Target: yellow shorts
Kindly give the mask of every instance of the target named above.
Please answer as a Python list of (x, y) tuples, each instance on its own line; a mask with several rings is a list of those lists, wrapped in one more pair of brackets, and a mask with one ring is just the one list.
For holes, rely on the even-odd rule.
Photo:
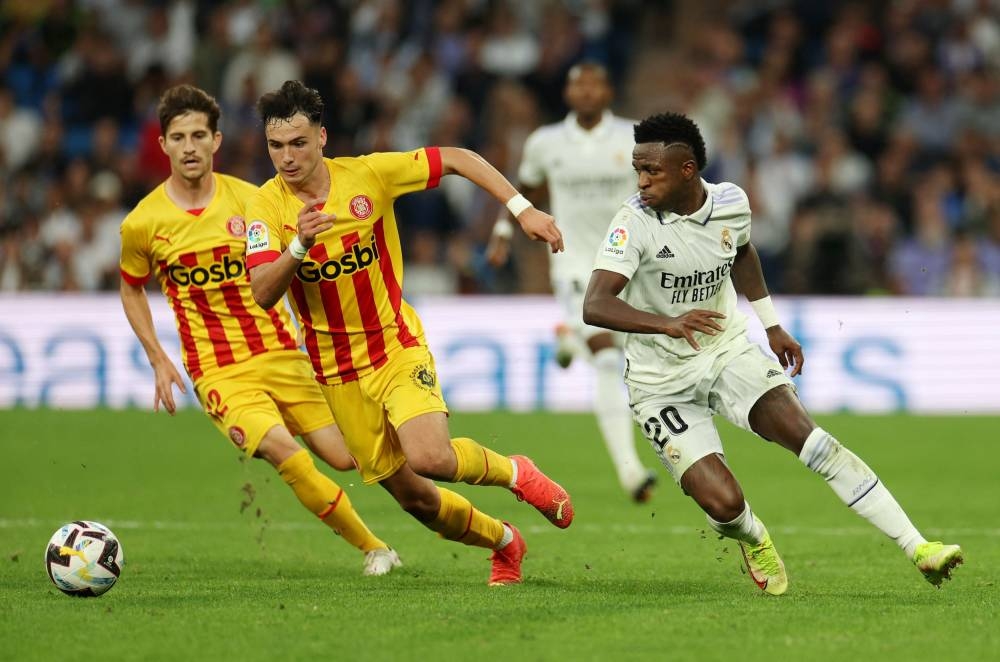
[(347, 446), (366, 485), (376, 483), (394, 474), (406, 461), (395, 430), (407, 421), (425, 413), (436, 412), (448, 413), (437, 377), (432, 356), (427, 347), (419, 346), (403, 349), (391, 355), (386, 363), (377, 370), (348, 383), (320, 386), (344, 435)]
[(296, 350), (285, 350), (265, 353), (235, 365), (227, 367), (197, 382), (195, 388), (198, 399), (217, 428), (248, 456), (253, 456), (266, 433), (275, 426), (283, 425), (294, 435), (312, 432), (334, 423), (333, 415), (315, 379), (311, 365), (305, 354)]

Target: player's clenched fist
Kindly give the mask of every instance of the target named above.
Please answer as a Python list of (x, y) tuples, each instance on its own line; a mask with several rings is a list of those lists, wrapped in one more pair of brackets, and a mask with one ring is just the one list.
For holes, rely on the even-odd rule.
[(332, 227), (336, 216), (332, 214), (327, 214), (320, 211), (325, 201), (314, 199), (307, 202), (297, 214), (297, 227), (299, 240), (304, 248), (309, 248), (313, 246), (318, 235)]
[(670, 318), (663, 331), (666, 335), (676, 338), (683, 338), (696, 350), (700, 350), (700, 346), (694, 338), (694, 333), (699, 332), (714, 336), (723, 330), (722, 326), (714, 320), (726, 318), (724, 314), (716, 311), (701, 309), (694, 309), (674, 318)]
[(524, 233), (531, 239), (548, 243), (553, 253), (561, 252), (564, 248), (562, 235), (552, 216), (533, 207), (528, 207), (516, 217)]

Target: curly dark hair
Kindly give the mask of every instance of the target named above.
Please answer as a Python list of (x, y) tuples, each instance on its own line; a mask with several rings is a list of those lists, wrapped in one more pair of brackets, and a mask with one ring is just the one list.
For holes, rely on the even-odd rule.
[(286, 120), (300, 113), (307, 117), (311, 125), (317, 125), (321, 124), (324, 105), (322, 98), (318, 91), (308, 87), (298, 80), (290, 80), (285, 82), (279, 90), (267, 93), (261, 96), (257, 103), (257, 111), (264, 126), (275, 120)]
[(220, 114), (220, 108), (214, 97), (197, 87), (186, 84), (182, 84), (170, 88), (164, 92), (157, 106), (157, 113), (161, 129), (161, 135), (165, 136), (170, 123), (174, 118), (192, 112), (201, 112), (207, 115), (209, 128), (213, 134), (217, 131)]
[(648, 117), (634, 126), (634, 137), (636, 144), (658, 142), (668, 145), (672, 143), (682, 143), (688, 146), (693, 153), (699, 170), (703, 170), (707, 163), (705, 143), (698, 127), (692, 120), (683, 114), (668, 112)]

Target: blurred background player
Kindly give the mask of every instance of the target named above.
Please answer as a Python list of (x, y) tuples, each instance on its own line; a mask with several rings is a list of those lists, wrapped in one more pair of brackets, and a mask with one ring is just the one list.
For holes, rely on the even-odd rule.
[[(938, 587), (962, 559), (961, 547), (926, 541), (872, 469), (813, 421), (799, 401), (785, 367), (795, 376), (803, 370), (802, 346), (779, 325), (750, 235), (750, 208), (746, 193), (733, 183), (710, 184), (699, 176), (706, 164), (705, 145), (698, 126), (684, 115), (668, 113), (649, 117), (636, 126), (633, 164), (638, 174), (638, 192), (626, 201), (608, 228), (608, 237), (598, 252), (584, 304), (584, 318), (590, 323), (628, 333), (625, 348), (629, 370), (625, 373), (634, 413), (661, 461), (681, 487), (707, 514), (709, 525), (720, 535), (738, 540), (751, 576), (760, 589), (775, 596), (786, 592), (788, 581), (784, 566), (763, 523), (753, 514), (738, 482), (725, 461), (721, 440), (712, 420), (714, 413), (795, 453), (806, 466), (824, 478), (841, 500), (898, 544), (928, 581)], [(737, 291), (746, 296), (765, 329), (768, 342), (780, 365), (746, 338), (746, 318), (736, 308)]]
[(366, 484), (380, 483), (408, 513), (444, 538), (493, 550), (490, 585), (519, 583), (526, 544), (515, 526), (482, 513), (460, 494), (438, 487), (429, 479), (510, 488), (519, 499), (528, 501), (560, 529), (569, 526), (574, 515), (569, 495), (523, 456), (505, 457), (467, 438), (448, 439), (447, 409), (418, 315), (402, 297), (403, 265), (393, 203), (401, 195), (436, 187), (444, 175), (461, 174), (507, 205), (529, 237), (547, 242), (555, 253), (563, 244), (552, 217), (532, 207), (500, 173), (477, 154), (463, 149), (427, 147), (408, 152), (377, 153), (357, 158), (323, 158), (327, 135), (322, 123), (323, 101), (318, 92), (297, 81), (288, 81), (279, 90), (263, 95), (257, 104), (276, 176), (265, 184), (248, 205), (247, 260), (255, 301), (268, 310), (288, 292), (302, 325), (313, 368)]
[[(621, 202), (636, 191), (636, 178), (631, 163), (633, 122), (615, 116), (610, 109), (614, 93), (604, 66), (586, 61), (569, 69), (563, 96), (571, 111), (562, 122), (539, 127), (527, 138), (517, 176), (527, 198), (537, 203), (547, 197), (564, 237), (565, 252), (550, 257), (551, 286), (564, 313), (564, 323), (558, 327), (556, 359), (561, 367), (568, 367), (576, 351), (586, 351), (596, 374), (592, 407), (622, 488), (638, 503), (649, 500), (657, 476), (642, 465), (635, 448), (634, 425), (622, 385), (623, 353), (613, 333), (582, 323), (583, 295), (592, 271), (594, 254), (604, 239), (608, 220), (613, 217)], [(487, 258), (497, 267), (508, 260), (512, 227), (505, 214), (495, 223)]]
[(128, 320), (146, 352), (155, 375), (154, 411), (162, 403), (171, 415), (176, 411), (172, 386), (185, 390), (180, 374), (158, 341), (144, 285), (154, 272), (174, 312), (185, 365), (202, 406), (217, 428), (248, 456), (262, 458), (274, 466), (305, 507), (364, 554), (364, 575), (384, 575), (400, 564), (398, 555), (364, 525), (343, 489), (317, 469), (308, 451), (300, 447), (292, 435), (301, 434), (308, 446), (334, 468), (344, 471), (354, 468), (324, 397), (312, 379), (308, 359), (297, 347), (291, 319), (283, 303), (265, 312), (254, 303), (243, 260), (245, 240), (244, 202), (256, 192), (256, 187), (236, 178), (213, 172), (213, 157), (223, 138), (217, 127), (220, 111), (214, 99), (198, 88), (182, 85), (166, 90), (157, 108), (161, 127), (160, 146), (171, 162), (169, 178), (145, 197), (121, 224), (121, 300)]

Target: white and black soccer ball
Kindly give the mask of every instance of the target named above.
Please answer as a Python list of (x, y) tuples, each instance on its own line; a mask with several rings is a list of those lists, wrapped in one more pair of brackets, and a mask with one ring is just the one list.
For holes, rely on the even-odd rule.
[(99, 596), (111, 589), (119, 578), (124, 562), (122, 546), (113, 532), (106, 526), (97, 522), (80, 520), (65, 524), (53, 534), (46, 549), (45, 564), (50, 579), (62, 592), (72, 596), (87, 597)]

